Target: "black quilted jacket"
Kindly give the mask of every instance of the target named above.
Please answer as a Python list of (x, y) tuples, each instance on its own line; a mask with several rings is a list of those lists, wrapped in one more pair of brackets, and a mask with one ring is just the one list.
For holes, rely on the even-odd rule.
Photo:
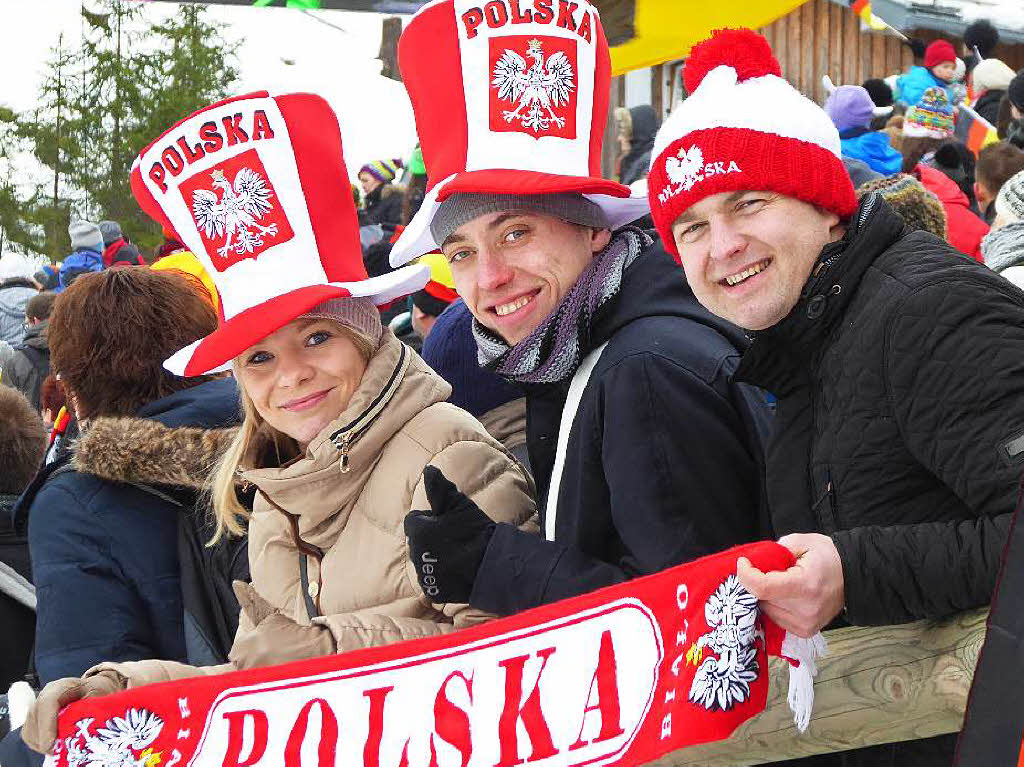
[(779, 398), (775, 438), (768, 455), (768, 498), (775, 533), (821, 532), (832, 536), (841, 555), (846, 586), (847, 620), (856, 625), (882, 625), (938, 617), (989, 603), (1011, 516), (1017, 502), (1024, 455), (1024, 292), (928, 233), (906, 230), (901, 219), (875, 194), (866, 199), (843, 240), (826, 246), (799, 303), (781, 323), (759, 334), (743, 359), (737, 376), (774, 392)]

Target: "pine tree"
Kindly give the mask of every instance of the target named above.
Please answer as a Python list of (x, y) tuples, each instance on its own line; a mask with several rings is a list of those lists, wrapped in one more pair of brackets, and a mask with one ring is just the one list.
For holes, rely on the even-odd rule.
[(139, 209), (130, 193), (129, 176), (132, 160), (151, 140), (190, 112), (226, 96), (238, 73), (234, 65), (236, 45), (226, 41), (222, 27), (209, 20), (206, 8), (182, 4), (176, 16), (157, 24), (145, 18), (152, 11), (127, 0), (96, 0), (96, 8), (82, 9), (85, 31), (82, 47), (71, 52), (61, 44), (55, 49), (39, 93), (39, 109), (16, 118), (16, 134), (27, 141), (45, 176), (29, 199), (18, 199), (15, 187), (8, 189), (14, 202), (4, 197), (3, 179), (0, 174), (0, 226), (13, 240), (15, 231), (28, 249), (61, 259), (70, 249), (66, 228), (71, 217), (117, 220), (124, 231), (144, 252), (161, 242), (160, 228)]

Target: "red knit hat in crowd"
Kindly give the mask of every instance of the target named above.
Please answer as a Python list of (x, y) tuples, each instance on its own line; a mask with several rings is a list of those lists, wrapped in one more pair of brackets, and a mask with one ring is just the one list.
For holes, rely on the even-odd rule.
[(145, 148), (134, 162), (129, 182), (140, 207), (167, 231), (173, 231), (201, 263), (219, 292), (222, 321), (216, 331), (173, 355), (164, 366), (176, 375), (194, 376), (222, 369), (241, 352), (321, 303), (344, 298), (368, 298), (379, 306), (419, 289), (428, 281), (429, 269), (418, 264), (370, 279), (363, 265), (356, 212), (344, 161), (338, 118), (324, 99), (314, 94), (273, 95), (259, 92), (218, 102), (183, 119)]
[(944, 62), (955, 62), (957, 58), (955, 50), (951, 43), (942, 39), (933, 41), (926, 49), (924, 60), (924, 67), (930, 69)]
[(405, 28), (398, 46), (399, 66), (412, 104), (429, 183), (423, 204), (389, 254), (392, 267), (404, 264), (439, 247), (430, 226), (442, 203), (454, 194), (501, 195), (554, 195), (567, 192), (583, 195), (602, 211), (606, 225), (615, 229), (647, 214), (646, 196), (601, 176), (601, 154), (610, 92), (610, 55), (597, 7), (587, 2), (553, 4), (547, 0), (496, 0), (487, 4), (452, 0), (436, 0), (424, 4)]
[(694, 46), (684, 68), (684, 85), (689, 95), (662, 124), (654, 144), (648, 186), (652, 217), (667, 250), (679, 258), (671, 230), (673, 222), (694, 204), (711, 195), (741, 190), (772, 191), (807, 202), (847, 218), (856, 210), (857, 202), (852, 183), (843, 163), (839, 133), (826, 113), (782, 78), (779, 65), (766, 39), (749, 29), (727, 29), (714, 32), (712, 37)]

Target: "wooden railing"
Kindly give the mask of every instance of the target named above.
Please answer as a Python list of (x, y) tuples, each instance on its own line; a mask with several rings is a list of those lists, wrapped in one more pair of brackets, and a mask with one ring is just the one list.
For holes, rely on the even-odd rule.
[(830, 654), (820, 663), (815, 688), (815, 703), (810, 728), (798, 735), (786, 699), (788, 676), (784, 660), (772, 659), (768, 709), (739, 728), (730, 739), (677, 751), (653, 764), (664, 767), (722, 767), (759, 764), (810, 755), (933, 736), (959, 731), (977, 658), (984, 639), (988, 609), (962, 614), (942, 622), (924, 621), (899, 626), (839, 629), (826, 633)]

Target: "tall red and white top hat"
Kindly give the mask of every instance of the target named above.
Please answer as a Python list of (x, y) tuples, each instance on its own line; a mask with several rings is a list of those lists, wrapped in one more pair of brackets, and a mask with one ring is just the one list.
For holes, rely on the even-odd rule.
[(379, 306), (423, 287), (429, 277), (428, 267), (415, 265), (370, 280), (363, 265), (356, 213), (345, 166), (338, 119), (326, 101), (313, 94), (271, 95), (259, 92), (216, 103), (180, 121), (146, 148), (133, 163), (130, 180), (133, 193), (143, 210), (167, 230), (173, 230), (209, 272), (220, 294), (222, 321), (215, 332), (173, 355), (164, 365), (176, 375), (194, 376), (223, 368), (235, 356), (323, 301), (343, 297), (369, 297)]
[(438, 247), (430, 232), (430, 223), (440, 204), (454, 193), (512, 194), (582, 193), (602, 208), (612, 229), (646, 215), (649, 207), (642, 195), (632, 196), (628, 187), (600, 177), (600, 158), (609, 100), (610, 56), (597, 9), (585, 0), (489, 0), (435, 0), (420, 8), (399, 40), (399, 66), (412, 103), (428, 178), (428, 191), (420, 210), (391, 250), (391, 265), (402, 265)]

